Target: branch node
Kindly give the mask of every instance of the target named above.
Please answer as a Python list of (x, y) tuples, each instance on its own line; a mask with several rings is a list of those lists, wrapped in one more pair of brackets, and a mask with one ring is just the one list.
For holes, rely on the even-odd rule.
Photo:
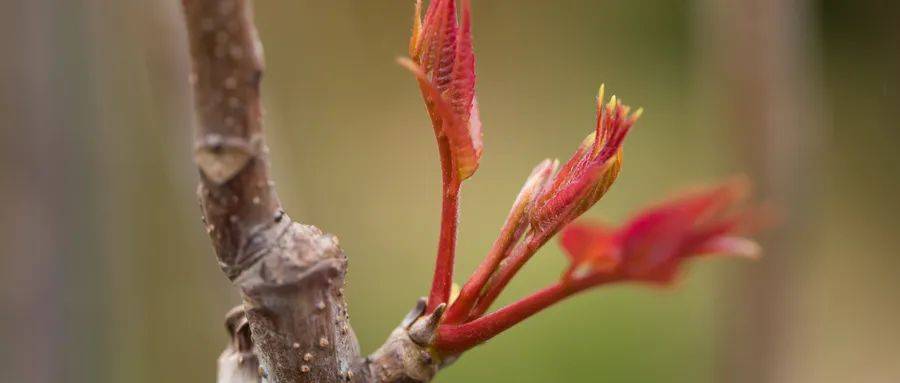
[(242, 137), (224, 136), (217, 133), (209, 133), (197, 139), (194, 156), (195, 161), (205, 177), (214, 183), (220, 185), (230, 180), (241, 170), (246, 166), (250, 159), (257, 156), (261, 153), (262, 139), (260, 135), (254, 135), (248, 140)]
[(406, 329), (424, 314), (426, 308), (427, 302), (427, 298), (421, 296), (417, 301), (417, 302), (413, 309), (406, 315), (402, 321), (400, 326)]

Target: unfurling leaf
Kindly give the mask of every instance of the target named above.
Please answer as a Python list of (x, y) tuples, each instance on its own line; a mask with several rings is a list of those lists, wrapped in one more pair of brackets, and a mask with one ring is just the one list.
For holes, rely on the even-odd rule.
[(471, 26), (471, 6), (468, 0), (462, 1), (461, 20), (457, 23), (456, 0), (435, 0), (430, 3), (423, 20), (421, 16), (421, 0), (416, 3), (416, 12), (410, 44), (410, 59), (400, 62), (416, 74), (439, 145), (446, 145), (450, 157), (443, 170), (461, 181), (471, 176), (477, 169), (483, 147), (480, 116), (475, 91), (475, 57), (472, 45)]
[(603, 104), (604, 87), (601, 86), (597, 102), (597, 123), (595, 131), (588, 135), (573, 155), (538, 198), (531, 215), (532, 224), (538, 232), (552, 234), (593, 206), (606, 192), (614, 182), (621, 168), (622, 158), (622, 142), (641, 114), (641, 109), (631, 115), (629, 107), (624, 105), (613, 96), (607, 105)]
[(739, 235), (748, 215), (743, 203), (747, 184), (738, 180), (729, 182), (679, 198), (674, 199), (646, 210), (619, 228), (613, 229), (598, 226), (570, 225), (563, 230), (562, 244), (572, 264), (566, 278), (576, 278), (591, 274), (615, 275), (621, 279), (666, 283), (671, 281), (684, 261), (692, 257), (711, 253), (752, 257), (758, 256), (759, 248), (754, 242)]

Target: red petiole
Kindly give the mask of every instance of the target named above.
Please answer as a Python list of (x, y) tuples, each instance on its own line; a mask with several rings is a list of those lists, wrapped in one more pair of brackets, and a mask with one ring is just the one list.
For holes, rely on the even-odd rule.
[(496, 311), (466, 323), (441, 325), (438, 329), (438, 333), (435, 345), (441, 352), (450, 355), (464, 351), (486, 341), (535, 314), (572, 295), (592, 287), (617, 281), (620, 277), (613, 275), (597, 273), (577, 280), (555, 283)]
[(455, 251), (456, 244), (459, 209), (459, 194), (461, 183), (456, 176), (451, 165), (452, 161), (446, 137), (438, 137), (438, 144), (443, 172), (441, 225), (438, 246), (435, 268), (427, 305), (426, 312), (431, 314), (441, 303), (449, 303), (453, 280)]
[[(476, 269), (461, 290), (458, 298), (450, 307), (444, 317), (444, 323), (457, 323), (469, 319), (469, 313), (477, 301), (485, 285), (503, 260), (507, 258), (515, 242), (516, 232), (519, 228), (520, 224), (517, 219), (507, 219), (499, 236), (492, 246), (487, 256)], [(521, 212), (512, 212), (511, 217), (516, 214)]]

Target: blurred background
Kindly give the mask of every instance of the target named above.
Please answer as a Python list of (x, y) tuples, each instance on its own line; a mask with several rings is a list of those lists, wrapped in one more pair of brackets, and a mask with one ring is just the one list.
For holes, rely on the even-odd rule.
[[(474, 29), (486, 150), (479, 173), (464, 185), (458, 271), (462, 280), (484, 255), (530, 167), (545, 157), (567, 157), (593, 126), (595, 91), (602, 81), (627, 103), (647, 110), (627, 144), (624, 171), (610, 193), (588, 215), (588, 219), (620, 222), (636, 209), (682, 188), (739, 173), (751, 174), (761, 199), (778, 206), (782, 223), (762, 236), (767, 257), (756, 263), (723, 260), (695, 264), (673, 289), (620, 286), (589, 292), (543, 313), (469, 353), (439, 376), (437, 382), (900, 382), (900, 202), (900, 125), (900, 3), (887, 0), (608, 0), (508, 1), (474, 0)], [(195, 196), (197, 173), (191, 161), (192, 117), (186, 42), (179, 1), (14, 0), (0, 2), (0, 207), (0, 382), (213, 382), (216, 358), (226, 343), (222, 316), (239, 298), (220, 271), (200, 222)], [(263, 86), (267, 132), (280, 195), (292, 217), (337, 234), (351, 259), (348, 291), (354, 326), (366, 353), (375, 349), (428, 287), (438, 231), (440, 177), (432, 131), (412, 77), (393, 62), (407, 48), (413, 0), (269, 0), (256, 3), (256, 20), (266, 51), (267, 69)], [(541, 252), (502, 298), (506, 302), (556, 279), (566, 262), (555, 244)]]

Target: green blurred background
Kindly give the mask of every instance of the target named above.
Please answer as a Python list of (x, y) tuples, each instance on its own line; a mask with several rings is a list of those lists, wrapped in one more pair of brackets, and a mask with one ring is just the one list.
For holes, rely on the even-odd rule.
[[(469, 274), (489, 246), (525, 175), (543, 157), (567, 157), (594, 123), (593, 97), (600, 83), (646, 113), (627, 142), (625, 166), (616, 186), (587, 216), (618, 223), (639, 207), (681, 188), (740, 172), (752, 175), (761, 199), (777, 207), (782, 223), (762, 236), (768, 255), (759, 262), (715, 261), (695, 265), (673, 289), (620, 286), (589, 292), (541, 314), (471, 352), (438, 376), (437, 382), (900, 382), (900, 202), (900, 125), (900, 3), (887, 0), (582, 0), (528, 1), (474, 0), (474, 25), (485, 148), (481, 169), (464, 187), (458, 268), (461, 279)], [(226, 342), (222, 316), (239, 298), (219, 270), (200, 221), (194, 193), (197, 176), (191, 161), (192, 113), (181, 3), (174, 0), (13, 0), (0, 3), (0, 200), (2, 204), (0, 279), (0, 382), (213, 382), (216, 358)], [(365, 351), (374, 350), (428, 286), (438, 228), (440, 178), (432, 133), (413, 79), (393, 62), (406, 51), (413, 0), (257, 0), (256, 19), (266, 51), (267, 69), (263, 86), (267, 130), (279, 192), (292, 216), (338, 235), (351, 260), (348, 293), (355, 328)], [(547, 246), (502, 298), (507, 302), (557, 278), (565, 262), (557, 246)]]

